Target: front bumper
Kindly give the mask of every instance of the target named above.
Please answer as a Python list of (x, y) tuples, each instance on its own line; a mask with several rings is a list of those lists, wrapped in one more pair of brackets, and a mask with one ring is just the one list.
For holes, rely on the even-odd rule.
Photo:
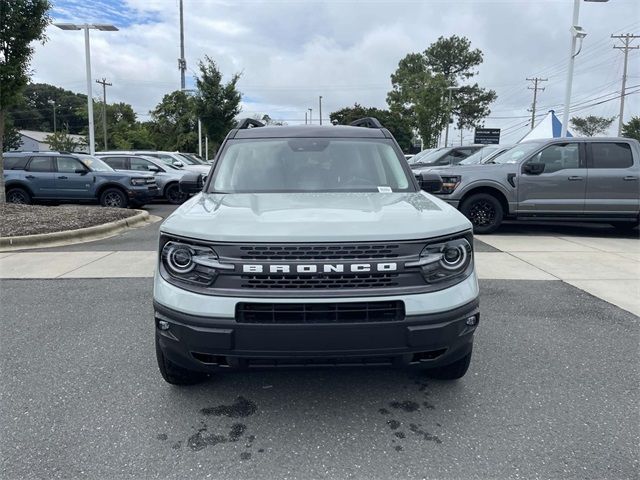
[[(426, 367), (435, 367), (451, 363), (466, 355), (472, 348), (473, 336), (479, 320), (477, 281), (474, 273), (462, 283), (442, 291), (424, 294), (388, 297), (405, 302), (406, 315), (403, 320), (361, 323), (263, 324), (237, 323), (233, 315), (225, 315), (225, 304), (232, 301), (233, 309), (240, 298), (207, 297), (186, 292), (166, 283), (163, 279), (156, 276), (154, 305), (158, 346), (169, 360), (187, 369), (207, 372), (232, 367), (345, 365), (374, 364), (412, 365)], [(213, 313), (188, 313), (189, 308), (172, 308), (166, 305), (182, 305), (178, 297), (186, 298), (193, 295), (200, 298), (199, 311), (208, 303)], [(448, 297), (448, 308), (442, 308), (442, 295)], [(417, 312), (417, 305), (430, 305), (431, 311), (426, 307)], [(469, 317), (475, 317), (475, 325), (466, 324)], [(159, 322), (166, 322), (168, 329), (159, 329)], [(337, 299), (317, 299), (313, 302), (332, 301)], [(339, 301), (360, 301), (364, 299), (358, 298)]]
[(128, 188), (127, 192), (129, 200), (132, 200), (137, 202), (146, 203), (158, 197), (160, 192), (157, 186), (150, 187), (146, 187), (134, 188)]

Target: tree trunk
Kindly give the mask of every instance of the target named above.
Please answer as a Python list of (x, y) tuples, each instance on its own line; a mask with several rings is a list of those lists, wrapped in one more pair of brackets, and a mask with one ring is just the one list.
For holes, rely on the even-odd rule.
[(3, 147), (4, 143), (5, 125), (5, 109), (0, 109), (0, 205), (5, 204), (6, 200), (5, 192), (4, 169)]

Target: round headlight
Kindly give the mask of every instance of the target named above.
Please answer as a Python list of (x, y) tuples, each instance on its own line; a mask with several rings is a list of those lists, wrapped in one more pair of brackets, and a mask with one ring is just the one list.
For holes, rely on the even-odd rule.
[(167, 250), (165, 255), (166, 255), (167, 266), (176, 273), (184, 274), (189, 272), (195, 268), (195, 264), (193, 261), (193, 252), (187, 245), (171, 244)]
[(442, 267), (449, 270), (455, 270), (459, 268), (466, 263), (467, 257), (467, 249), (462, 245), (449, 245), (444, 249), (441, 261)]

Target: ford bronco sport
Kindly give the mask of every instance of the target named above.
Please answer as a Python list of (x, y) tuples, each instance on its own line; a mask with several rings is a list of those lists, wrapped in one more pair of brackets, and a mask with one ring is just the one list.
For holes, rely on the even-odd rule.
[(186, 174), (181, 183), (184, 193), (201, 190), (164, 221), (160, 230), (158, 263), (154, 281), (155, 328), (157, 361), (163, 378), (172, 385), (198, 382), (212, 372), (233, 368), (335, 365), (400, 365), (421, 367), (435, 378), (456, 379), (465, 375), (472, 355), (473, 335), (479, 321), (478, 286), (474, 267), (471, 223), (453, 207), (421, 190), (437, 191), (442, 183), (438, 175), (428, 172), (416, 180), (392, 135), (375, 119), (367, 117), (349, 126), (302, 126), (264, 127), (256, 120), (245, 120), (226, 136), (204, 185), (197, 173)]

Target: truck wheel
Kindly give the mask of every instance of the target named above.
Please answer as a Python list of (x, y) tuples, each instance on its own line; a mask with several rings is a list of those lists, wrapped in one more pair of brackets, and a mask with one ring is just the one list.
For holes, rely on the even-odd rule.
[(122, 208), (126, 208), (128, 204), (128, 201), (126, 196), (120, 189), (116, 188), (108, 188), (103, 191), (100, 197), (100, 204), (105, 207)]
[(25, 189), (16, 187), (8, 191), (6, 195), (6, 201), (9, 203), (19, 204), (23, 204), (27, 205), (32, 203), (32, 198), (29, 192)]
[(457, 361), (445, 366), (427, 370), (425, 371), (426, 375), (434, 379), (449, 380), (453, 380), (461, 378), (465, 375), (469, 367), (472, 355), (470, 351), (467, 355)]
[(470, 196), (461, 205), (460, 210), (473, 224), (474, 233), (481, 234), (493, 233), (500, 225), (503, 219), (504, 214), (504, 210), (500, 201), (494, 195), (483, 193), (479, 193)]
[(173, 363), (164, 356), (159, 344), (159, 335), (156, 331), (156, 340), (155, 344), (157, 361), (160, 372), (164, 380), (168, 383), (174, 385), (192, 385), (202, 381), (208, 376), (205, 374), (200, 372), (196, 372), (185, 369)]
[(164, 196), (168, 200), (170, 204), (174, 204), (175, 205), (183, 203), (186, 199), (186, 195), (180, 191), (179, 184), (173, 183), (166, 187)]

